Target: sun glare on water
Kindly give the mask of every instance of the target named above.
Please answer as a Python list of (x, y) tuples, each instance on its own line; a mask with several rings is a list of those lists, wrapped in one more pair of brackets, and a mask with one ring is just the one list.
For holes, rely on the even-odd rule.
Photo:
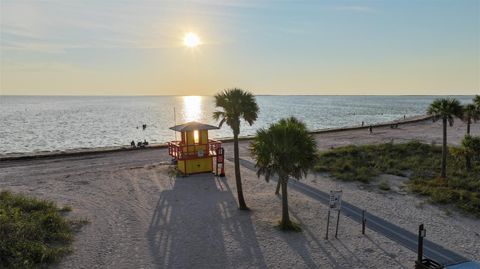
[(191, 48), (196, 47), (201, 44), (200, 39), (197, 34), (190, 32), (185, 35), (183, 41), (184, 45)]
[(184, 110), (184, 115), (183, 115), (185, 122), (193, 121), (197, 121), (200, 120), (202, 111), (202, 96), (184, 96), (183, 98)]

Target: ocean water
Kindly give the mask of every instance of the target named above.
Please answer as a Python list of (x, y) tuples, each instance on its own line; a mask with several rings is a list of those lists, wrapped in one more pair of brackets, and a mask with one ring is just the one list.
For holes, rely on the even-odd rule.
[[(0, 96), (0, 155), (12, 153), (25, 153), (129, 145), (130, 141), (146, 140), (152, 143), (163, 143), (175, 139), (175, 133), (168, 127), (193, 120), (213, 124), (218, 124), (210, 117), (215, 110), (213, 96), (153, 96), (131, 97), (76, 97), (54, 96)], [(294, 116), (304, 121), (311, 130), (359, 125), (363, 121), (367, 124), (385, 122), (412, 116), (425, 114), (428, 106), (437, 96), (256, 96), (260, 109), (260, 116), (253, 126), (243, 125), (241, 129), (241, 135), (253, 135), (257, 129), (267, 126), (283, 117)], [(209, 133), (212, 138), (232, 137), (232, 133), (228, 126), (224, 126), (219, 130), (214, 130)], [(472, 96), (453, 96), (463, 103), (472, 101)], [(147, 128), (143, 131), (142, 124), (146, 124)]]

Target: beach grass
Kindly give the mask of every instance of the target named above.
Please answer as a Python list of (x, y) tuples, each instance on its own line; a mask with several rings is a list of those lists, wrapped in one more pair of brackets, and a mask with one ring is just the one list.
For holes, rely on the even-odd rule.
[[(408, 143), (396, 144), (391, 143), (357, 146), (353, 145), (334, 149), (319, 153), (320, 157), (315, 168), (317, 172), (327, 172), (337, 179), (348, 181), (358, 181), (369, 183), (381, 174), (390, 174), (409, 178), (408, 189), (412, 192), (429, 197), (430, 201), (441, 204), (452, 204), (462, 211), (480, 217), (480, 160), (474, 160), (472, 171), (467, 171), (463, 160), (449, 154), (447, 165), (447, 178), (440, 178), (441, 156), (442, 147), (432, 144), (427, 144), (414, 141)], [(387, 185), (382, 187), (387, 190)]]
[(278, 221), (278, 228), (283, 231), (287, 231), (300, 232), (302, 231), (302, 229), (299, 223), (295, 222), (296, 221), (291, 221), (285, 224), (282, 223), (282, 221)]
[(87, 222), (84, 220), (69, 220), (65, 218), (64, 213), (73, 210), (68, 206), (61, 208), (57, 207), (53, 202), (37, 199), (18, 194), (14, 194), (8, 191), (2, 191), (0, 194), (0, 268), (43, 268), (52, 263), (58, 261), (60, 257), (71, 252), (71, 245), (74, 231)]

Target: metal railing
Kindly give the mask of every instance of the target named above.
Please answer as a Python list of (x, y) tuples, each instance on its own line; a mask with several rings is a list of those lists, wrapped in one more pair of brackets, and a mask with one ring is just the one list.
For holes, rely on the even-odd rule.
[(209, 139), (207, 143), (203, 144), (199, 144), (187, 145), (179, 141), (172, 141), (167, 143), (168, 147), (168, 154), (177, 160), (193, 159), (212, 156), (216, 156), (217, 149), (221, 148), (221, 142), (216, 140)]

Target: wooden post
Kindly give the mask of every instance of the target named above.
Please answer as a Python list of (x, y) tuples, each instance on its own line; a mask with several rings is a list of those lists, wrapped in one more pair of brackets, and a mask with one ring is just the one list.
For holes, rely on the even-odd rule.
[(418, 248), (417, 255), (418, 253), (417, 260), (420, 265), (422, 263), (423, 255), (423, 237), (425, 236), (423, 232), (424, 232), (424, 225), (422, 224), (419, 225), (418, 240)]
[(329, 226), (330, 212), (330, 208), (328, 211), (327, 222), (326, 235), (325, 239), (329, 240), (328, 239)]
[(340, 215), (340, 211), (341, 211), (339, 208), (337, 216), (336, 230), (335, 234), (335, 238), (337, 238), (338, 234), (339, 221)]
[(365, 233), (365, 231), (366, 221), (367, 221), (365, 217), (365, 210), (362, 210), (362, 235), (366, 234)]

